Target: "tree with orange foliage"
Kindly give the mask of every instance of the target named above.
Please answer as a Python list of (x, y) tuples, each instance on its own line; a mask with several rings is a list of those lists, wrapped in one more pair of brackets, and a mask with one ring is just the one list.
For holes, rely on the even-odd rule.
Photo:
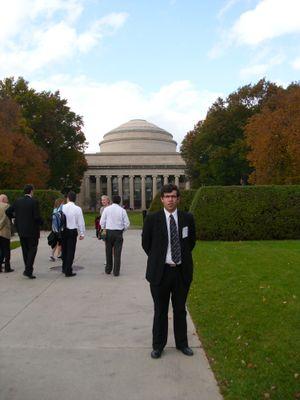
[(262, 184), (300, 184), (300, 84), (293, 83), (286, 89), (281, 88), (275, 97), (266, 102), (259, 113), (250, 118), (245, 128), (246, 141), (250, 149), (247, 157), (251, 164), (255, 170), (250, 176), (249, 183)]
[(49, 170), (45, 163), (48, 155), (30, 139), (29, 135), (30, 131), (26, 125), (25, 120), (21, 117), (20, 106), (14, 100), (6, 98), (7, 99), (0, 99), (0, 144), (0, 188), (5, 189), (23, 187), (25, 183), (31, 182), (38, 188), (45, 188), (49, 174)]

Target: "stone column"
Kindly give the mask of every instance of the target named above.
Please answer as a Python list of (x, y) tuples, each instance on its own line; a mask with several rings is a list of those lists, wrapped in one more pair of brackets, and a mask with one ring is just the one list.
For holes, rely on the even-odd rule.
[(123, 204), (123, 200), (122, 198), (123, 194), (122, 179), (123, 177), (122, 176), (118, 176), (118, 194), (121, 198), (121, 204)]
[(164, 185), (168, 184), (168, 175), (164, 175)]
[(111, 201), (112, 199), (112, 192), (111, 177), (110, 175), (107, 175), (107, 195), (110, 199)]
[(152, 176), (152, 198), (153, 200), (156, 195), (157, 193), (157, 176)]
[(134, 176), (129, 176), (129, 181), (130, 197), (130, 208), (133, 209), (134, 209)]
[(175, 184), (179, 189), (179, 177), (177, 174), (175, 177)]
[(101, 194), (101, 176), (95, 176), (96, 180), (96, 197), (98, 198)]
[(141, 176), (141, 206), (142, 210), (145, 210), (146, 209), (146, 205), (145, 188), (145, 176)]
[(88, 175), (84, 177), (85, 183), (85, 191), (84, 189), (85, 195), (85, 201), (84, 201), (86, 209), (89, 209), (90, 207), (90, 176)]
[(185, 189), (188, 190), (190, 190), (190, 182), (191, 181), (187, 180), (185, 185)]

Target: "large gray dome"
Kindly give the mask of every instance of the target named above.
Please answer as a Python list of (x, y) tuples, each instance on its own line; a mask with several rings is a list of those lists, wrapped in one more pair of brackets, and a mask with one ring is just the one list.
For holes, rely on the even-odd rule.
[(176, 147), (177, 143), (173, 140), (173, 136), (171, 134), (155, 125), (142, 119), (134, 119), (127, 122), (105, 134), (103, 140), (99, 143), (101, 152), (114, 152), (121, 153), (125, 152), (148, 153), (176, 152)]

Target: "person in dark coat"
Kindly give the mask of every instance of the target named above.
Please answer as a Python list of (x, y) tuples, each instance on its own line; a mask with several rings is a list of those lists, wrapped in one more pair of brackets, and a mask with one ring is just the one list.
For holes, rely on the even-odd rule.
[(33, 266), (38, 247), (38, 245), (40, 234), (40, 226), (42, 225), (43, 221), (40, 214), (38, 201), (33, 196), (34, 189), (33, 185), (27, 184), (24, 188), (24, 196), (16, 200), (6, 211), (9, 218), (15, 218), (15, 224), (20, 240), (25, 268), (23, 275), (31, 279), (37, 278), (33, 274)]
[(163, 186), (161, 192), (161, 201), (164, 208), (157, 212), (148, 214), (144, 222), (142, 237), (142, 246), (148, 257), (146, 274), (146, 278), (149, 282), (154, 305), (153, 335), (152, 344), (153, 350), (151, 354), (151, 358), (159, 358), (167, 342), (168, 330), (168, 312), (170, 297), (172, 301), (174, 320), (174, 332), (176, 348), (189, 357), (193, 355), (192, 349), (188, 346), (186, 314), (186, 301), (193, 274), (193, 268), (192, 251), (195, 245), (195, 226), (192, 214), (178, 210), (177, 206), (181, 195), (176, 185), (169, 184)]

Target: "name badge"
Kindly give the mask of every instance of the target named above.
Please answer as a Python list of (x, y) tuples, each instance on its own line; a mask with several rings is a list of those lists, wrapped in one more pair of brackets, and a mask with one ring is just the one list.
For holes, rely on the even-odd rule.
[(188, 227), (186, 226), (187, 227), (183, 227), (182, 232), (182, 237), (183, 239), (187, 237), (188, 237)]

